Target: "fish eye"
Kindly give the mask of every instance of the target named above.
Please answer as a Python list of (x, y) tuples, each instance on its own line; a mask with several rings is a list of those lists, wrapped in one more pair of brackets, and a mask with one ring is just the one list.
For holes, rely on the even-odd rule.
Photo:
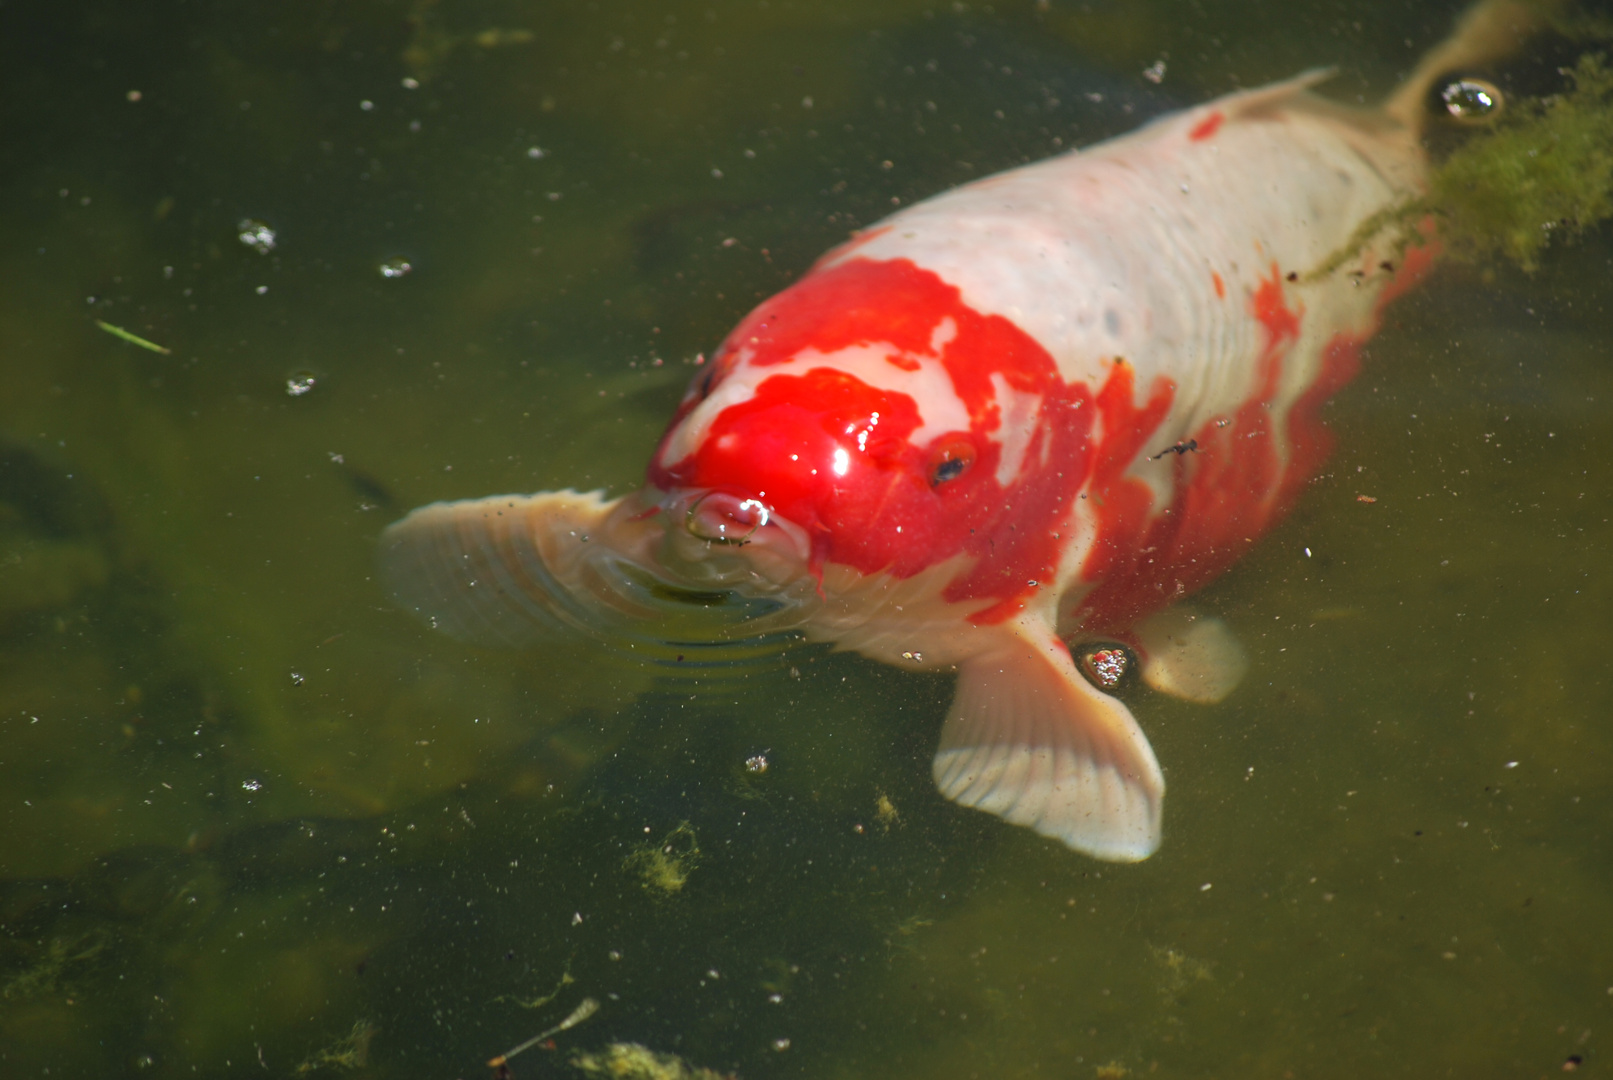
[(928, 476), (931, 487), (936, 488), (962, 475), (976, 460), (976, 451), (972, 442), (961, 438), (944, 439), (930, 453)]
[(692, 387), (695, 400), (703, 400), (709, 396), (716, 379), (716, 365), (714, 361), (703, 373), (696, 378)]

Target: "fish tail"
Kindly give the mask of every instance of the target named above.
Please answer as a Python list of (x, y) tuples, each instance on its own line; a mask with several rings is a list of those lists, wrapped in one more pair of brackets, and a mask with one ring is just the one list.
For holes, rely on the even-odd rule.
[(1424, 56), (1412, 73), (1384, 104), (1384, 112), (1414, 133), (1420, 134), (1427, 116), (1426, 100), (1433, 86), (1442, 78), (1491, 63), (1509, 56), (1548, 24), (1554, 12), (1563, 6), (1562, 0), (1482, 0), (1460, 17), (1453, 33)]

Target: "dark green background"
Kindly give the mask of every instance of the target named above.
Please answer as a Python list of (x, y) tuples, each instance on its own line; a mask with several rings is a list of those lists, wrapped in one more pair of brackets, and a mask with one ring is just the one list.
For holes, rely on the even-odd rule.
[[(596, 997), (598, 1014), (513, 1063), (518, 1077), (573, 1076), (568, 1053), (626, 1039), (749, 1078), (1209, 1076), (1545, 1076), (1575, 1053), (1593, 1069), (1613, 1006), (1613, 733), (1609, 733), (1610, 247), (1607, 231), (1549, 255), (1541, 272), (1452, 267), (1394, 308), (1358, 379), (1327, 411), (1341, 450), (1287, 521), (1200, 602), (1227, 617), (1253, 654), (1250, 678), (1224, 705), (1200, 709), (1141, 692), (1132, 701), (1170, 782), (1164, 848), (1140, 867), (1101, 865), (936, 796), (928, 764), (951, 684), (807, 647), (680, 679), (577, 644), (522, 656), (479, 652), (433, 636), (390, 607), (371, 579), (374, 537), (389, 520), (430, 499), (569, 486), (631, 488), (701, 349), (850, 230), (955, 183), (1122, 131), (1161, 111), (1325, 63), (1341, 68), (1326, 92), (1350, 101), (1381, 96), (1448, 27), (1455, 5), (1154, 0), (604, 3), (482, 2), (0, 3), (0, 1076), (461, 1076)], [(644, 855), (668, 838), (689, 876), (674, 894), (649, 886)], [(358, 1025), (369, 1032), (367, 1067), (323, 1059)], [(234, 236), (247, 216), (274, 226), (279, 245), (261, 256)], [(171, 347), (164, 357), (103, 334), (99, 318)], [(378, 265), (401, 256), (414, 272), (383, 280)]]

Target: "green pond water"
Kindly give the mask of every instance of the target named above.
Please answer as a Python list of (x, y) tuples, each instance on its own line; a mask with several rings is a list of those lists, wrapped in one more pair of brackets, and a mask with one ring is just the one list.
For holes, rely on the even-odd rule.
[[(1599, 1068), (1613, 1012), (1613, 732), (1610, 728), (1613, 242), (1606, 229), (1546, 255), (1538, 272), (1449, 266), (1397, 306), (1328, 416), (1340, 449), (1293, 513), (1199, 601), (1228, 619), (1252, 653), (1251, 676), (1223, 705), (1197, 708), (1141, 690), (1130, 701), (1169, 778), (1164, 847), (1140, 866), (1103, 865), (937, 796), (928, 765), (952, 683), (798, 645), (680, 674), (577, 643), (521, 655), (481, 651), (435, 636), (390, 606), (372, 578), (378, 530), (422, 502), (508, 491), (632, 487), (700, 352), (850, 230), (952, 184), (1126, 130), (1158, 112), (1325, 63), (1341, 68), (1327, 92), (1348, 101), (1382, 95), (1448, 27), (1457, 5), (1164, 0), (537, 2), (0, 2), (0, 1077), (464, 1077), (594, 999), (598, 1011), (508, 1063), (515, 1077), (583, 1077), (575, 1056), (627, 1042), (742, 1078), (1532, 1077)], [(272, 251), (239, 240), (243, 219), (274, 230)], [(167, 347), (162, 355), (102, 332), (97, 319)]]

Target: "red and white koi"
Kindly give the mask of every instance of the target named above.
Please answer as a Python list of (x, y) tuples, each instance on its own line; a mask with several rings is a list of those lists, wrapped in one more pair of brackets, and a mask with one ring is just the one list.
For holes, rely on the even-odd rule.
[(399, 602), (464, 640), (522, 645), (576, 629), (610, 635), (632, 617), (654, 618), (676, 589), (721, 590), (764, 603), (741, 631), (787, 627), (904, 668), (957, 668), (959, 687), (942, 729), (933, 775), (942, 793), (1104, 859), (1142, 860), (1159, 846), (1164, 781), (1153, 751), (1127, 707), (1081, 675), (1069, 643), (1119, 639), (1136, 650), (1150, 686), (1197, 701), (1218, 701), (1234, 688), (1247, 663), (1223, 622), (1174, 605), (1224, 571), (1291, 505), (1330, 449), (1319, 408), (1356, 373), (1358, 348), (1376, 330), (1383, 305), (1426, 269), (1432, 245), (1395, 255), (1381, 238), (1329, 270), (1368, 219), (1423, 192), (1427, 165), (1418, 139), (1425, 100), (1437, 75), (1513, 48), (1526, 15), (1508, 0), (1478, 7), (1380, 111), (1344, 108), (1309, 93), (1325, 72), (1221, 98), (1097, 146), (988, 178), (901, 211), (827, 255), (797, 283), (753, 310), (729, 336), (687, 393), (648, 466), (646, 487), (618, 500), (567, 491), (430, 505), (392, 526), (383, 539), (384, 575)]

